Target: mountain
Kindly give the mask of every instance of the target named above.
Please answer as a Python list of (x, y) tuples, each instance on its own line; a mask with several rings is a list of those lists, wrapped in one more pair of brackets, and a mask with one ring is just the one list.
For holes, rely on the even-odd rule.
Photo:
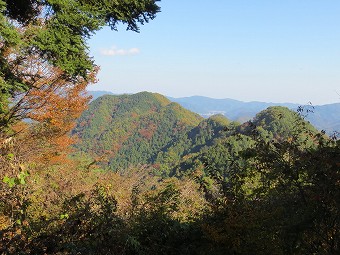
[(251, 135), (254, 131), (258, 134), (265, 140), (284, 140), (290, 137), (295, 137), (295, 139), (298, 137), (305, 139), (310, 135), (318, 132), (316, 128), (302, 118), (298, 113), (288, 109), (287, 107), (277, 106), (272, 106), (258, 113), (253, 119), (250, 125), (248, 121), (239, 127), (239, 132), (244, 134)]
[(186, 174), (198, 170), (205, 173), (206, 175), (218, 173), (220, 177), (225, 181), (231, 174), (243, 169), (247, 169), (245, 156), (248, 150), (253, 149), (255, 145), (261, 140), (266, 147), (270, 143), (277, 143), (281, 146), (287, 145), (287, 141), (298, 143), (301, 148), (314, 148), (315, 144), (315, 136), (318, 132), (314, 127), (295, 112), (290, 110), (286, 107), (278, 106), (272, 106), (258, 113), (252, 121), (240, 124), (230, 122), (219, 134), (205, 144), (205, 146), (201, 146), (199, 150), (193, 151), (183, 157), (169, 172), (173, 174), (180, 175)]
[[(173, 97), (167, 97), (170, 101), (178, 103), (185, 108), (200, 115), (205, 118), (217, 114), (221, 114), (225, 116), (230, 120), (237, 121), (242, 123), (252, 119), (261, 111), (266, 109), (271, 106), (283, 106), (295, 111), (297, 111), (301, 105), (292, 103), (279, 103), (253, 102), (245, 102), (232, 99), (217, 99), (201, 96), (192, 96), (190, 97), (175, 98)], [(308, 111), (306, 118), (313, 125), (320, 130), (325, 130), (329, 135), (336, 131), (340, 131), (340, 103), (333, 103), (335, 104), (319, 105), (315, 106), (307, 105), (303, 106), (305, 113)], [(93, 100), (105, 94), (112, 94), (111, 92), (101, 91), (89, 91), (89, 94), (93, 96)]]
[(129, 165), (144, 164), (150, 164), (154, 162), (160, 152), (166, 150), (174, 140), (177, 140), (187, 132), (200, 123), (204, 119), (200, 116), (183, 108), (179, 104), (172, 102), (165, 97), (159, 94), (146, 92), (143, 92), (132, 95), (106, 95), (99, 98), (90, 103), (89, 107), (78, 120), (77, 125), (73, 131), (79, 138), (79, 143), (75, 146), (81, 151), (87, 154), (96, 161), (99, 157), (102, 162), (106, 161), (105, 166), (115, 170), (126, 169)]
[[(216, 99), (199, 96), (191, 96), (193, 97), (174, 98), (168, 97), (171, 101), (176, 102), (188, 109), (199, 114), (204, 117), (208, 117), (217, 113), (225, 115), (229, 119), (241, 122), (244, 122), (253, 118), (259, 112), (271, 106), (283, 106), (295, 111), (299, 108), (300, 105), (289, 103), (276, 103), (254, 102), (246, 102), (230, 99)], [(320, 130), (324, 130), (328, 133), (340, 130), (340, 103), (326, 105), (314, 106), (307, 105), (303, 107), (305, 111), (310, 111), (306, 117), (307, 120)]]
[(281, 106), (272, 106), (258, 113), (250, 126), (249, 122), (242, 124), (229, 120), (222, 114), (215, 115), (205, 118), (184, 108), (178, 104), (157, 93), (143, 92), (131, 95), (104, 95), (91, 102), (88, 108), (79, 119), (73, 133), (79, 137), (79, 142), (74, 146), (80, 151), (99, 163), (101, 167), (116, 170), (123, 170), (131, 166), (142, 164), (152, 165), (156, 173), (166, 176), (173, 175), (190, 169), (194, 170), (197, 163), (205, 170), (205, 165), (215, 165), (219, 162), (220, 170), (223, 171), (223, 164), (229, 164), (230, 158), (238, 158), (237, 154), (244, 149), (249, 147), (253, 142), (254, 130), (262, 137), (270, 140), (290, 137), (300, 133), (299, 129), (303, 123), (302, 129), (310, 133), (315, 133), (316, 129), (306, 122), (295, 112)]
[(312, 113), (307, 116), (307, 118), (314, 126), (320, 130), (324, 130), (328, 133), (332, 133), (332, 132), (336, 131), (340, 132), (340, 103), (335, 103), (337, 104), (330, 104), (318, 106), (315, 106)]
[(184, 107), (201, 115), (206, 117), (219, 113), (224, 115), (229, 118), (233, 120), (240, 121), (240, 119), (250, 120), (252, 118), (259, 112), (271, 106), (284, 106), (293, 109), (298, 107), (298, 104), (286, 103), (280, 103), (282, 104), (275, 103), (253, 102), (244, 102), (232, 99), (215, 99), (207, 97), (199, 96), (193, 96), (189, 97), (185, 97), (179, 98), (168, 97), (171, 101), (176, 102), (180, 104)]

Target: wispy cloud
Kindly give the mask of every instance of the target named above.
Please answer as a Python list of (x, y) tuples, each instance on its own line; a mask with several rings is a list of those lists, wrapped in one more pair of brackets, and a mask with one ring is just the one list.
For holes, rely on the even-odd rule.
[(140, 51), (138, 48), (122, 49), (120, 49), (115, 46), (113, 46), (109, 49), (101, 49), (100, 51), (101, 55), (108, 56), (122, 56), (135, 55), (141, 52)]

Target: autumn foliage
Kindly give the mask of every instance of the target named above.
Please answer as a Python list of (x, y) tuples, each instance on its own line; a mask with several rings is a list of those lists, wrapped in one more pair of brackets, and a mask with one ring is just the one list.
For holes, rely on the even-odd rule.
[[(231, 254), (339, 254), (339, 168), (340, 143), (337, 137), (329, 137), (314, 128), (297, 114), (281, 107), (271, 107), (257, 115), (253, 122), (244, 124), (232, 123), (220, 115), (205, 120), (173, 103), (161, 95), (144, 92), (132, 95), (105, 97), (94, 101), (75, 126), (75, 121), (86, 108), (89, 98), (85, 91), (88, 84), (95, 82), (98, 69), (88, 55), (86, 41), (91, 34), (106, 24), (115, 29), (118, 22), (124, 22), (130, 30), (138, 31), (138, 25), (154, 18), (159, 9), (155, 0), (94, 1), (72, 0), (0, 0), (0, 254)], [(71, 133), (77, 133), (82, 140), (75, 146), (70, 146), (77, 142)]]

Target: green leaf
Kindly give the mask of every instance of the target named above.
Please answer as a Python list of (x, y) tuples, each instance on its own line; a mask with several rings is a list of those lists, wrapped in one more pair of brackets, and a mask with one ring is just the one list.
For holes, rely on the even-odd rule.
[(6, 175), (3, 179), (3, 182), (7, 184), (8, 184), (8, 185), (11, 189), (15, 184), (15, 178), (10, 178), (7, 176)]
[(25, 178), (30, 175), (25, 171), (21, 171), (18, 175), (17, 177), (18, 179), (18, 184), (26, 184)]
[(68, 219), (69, 217), (70, 216), (66, 213), (67, 214), (61, 214), (60, 217), (61, 221), (63, 219)]
[(8, 161), (9, 160), (13, 160), (14, 158), (14, 154), (13, 153), (9, 153), (7, 156)]

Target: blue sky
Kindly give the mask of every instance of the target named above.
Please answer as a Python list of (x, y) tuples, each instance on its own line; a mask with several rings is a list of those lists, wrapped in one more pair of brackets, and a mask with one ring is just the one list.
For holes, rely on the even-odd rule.
[(120, 25), (118, 33), (107, 28), (96, 33), (89, 42), (91, 56), (101, 68), (98, 84), (90, 87), (90, 90), (105, 90), (117, 93), (134, 93), (140, 91), (151, 91), (175, 97), (201, 95), (216, 98), (231, 98), (246, 101), (285, 102), (322, 104), (340, 102), (340, 0), (236, 0), (232, 1), (226, 0), (164, 0), (160, 2), (162, 10), (153, 21), (141, 27), (140, 33), (130, 32)]

